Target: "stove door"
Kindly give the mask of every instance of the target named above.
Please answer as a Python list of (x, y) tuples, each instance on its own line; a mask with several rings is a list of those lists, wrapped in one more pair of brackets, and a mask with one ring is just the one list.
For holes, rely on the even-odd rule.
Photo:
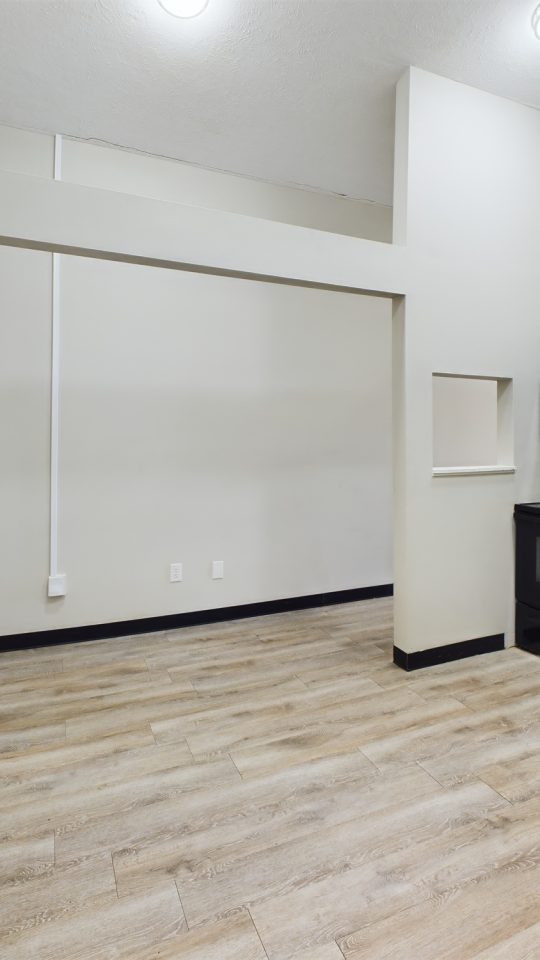
[(521, 602), (540, 610), (540, 518), (532, 514), (524, 514), (516, 516), (516, 599)]

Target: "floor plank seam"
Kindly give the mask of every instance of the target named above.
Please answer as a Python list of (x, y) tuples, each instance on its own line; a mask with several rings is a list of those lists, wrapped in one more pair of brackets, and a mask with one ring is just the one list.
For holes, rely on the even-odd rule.
[(479, 774), (477, 774), (476, 778), (487, 786), (495, 793), (507, 804), (514, 806), (515, 804), (520, 802), (519, 799), (513, 802), (510, 798), (506, 797), (498, 790), (489, 783)]
[(148, 663), (148, 659), (145, 657), (143, 658), (144, 662), (146, 671), (148, 675), (148, 681), (151, 681), (152, 676), (152, 672), (150, 667)]
[(419, 760), (413, 762), (436, 783), (438, 784), (441, 789), (448, 789), (448, 785), (445, 785), (436, 777), (428, 770), (427, 770)]
[(379, 644), (377, 643), (373, 644), (373, 646), (377, 648), (376, 649), (381, 651), (381, 654), (387, 654), (388, 652), (386, 649)]
[(173, 683), (173, 679), (171, 675), (170, 670), (169, 668), (165, 668), (165, 672), (166, 672), (171, 682), (172, 683)]
[(179, 903), (182, 913), (186, 929), (187, 933), (192, 929), (189, 924), (184, 906), (181, 898), (177, 880), (175, 878), (174, 884)]
[(356, 747), (357, 751), (361, 754), (363, 758), (369, 762), (375, 771), (378, 776), (382, 776), (383, 772), (372, 759), (368, 757), (364, 752), (361, 747)]
[(244, 778), (241, 772), (237, 766), (231, 754), (227, 753), (226, 755), (230, 760), (239, 776), (241, 781), (244, 782)]
[(453, 699), (460, 703), (463, 707), (473, 714), (477, 715), (482, 712), (484, 712), (484, 708), (477, 709), (460, 699), (460, 697), (454, 694), (452, 694)]
[[(382, 922), (389, 919), (394, 920), (404, 914), (409, 913), (426, 904), (433, 900), (433, 896), (430, 891), (426, 891), (424, 895), (420, 895), (420, 891), (418, 891), (419, 897), (411, 897), (410, 901), (396, 910), (384, 916)], [(369, 931), (370, 927), (375, 927), (381, 923), (381, 917), (376, 918), (363, 923), (353, 931), (346, 935), (340, 937), (339, 941), (346, 941), (350, 936), (354, 936), (362, 931)], [(344, 953), (340, 942), (336, 941), (338, 947), (345, 958), (347, 960), (346, 954)], [(444, 899), (444, 892), (438, 896), (441, 901)]]
[(375, 684), (376, 687), (381, 691), (386, 693), (390, 691), (395, 688), (389, 687), (385, 687), (383, 686), (374, 679), (373, 676), (368, 674), (367, 677), (371, 682)]
[(339, 952), (344, 959), (345, 960), (346, 960), (346, 957), (340, 945), (337, 940), (332, 941), (334, 942)]
[[(513, 805), (511, 801), (505, 797), (490, 784), (481, 777), (478, 773), (475, 773), (467, 782), (471, 783), (476, 781), (484, 783), (490, 790), (501, 798), (506, 805)], [(444, 784), (429, 771), (423, 765), (420, 761), (415, 761), (418, 766), (429, 776), (444, 790), (450, 790), (453, 786), (459, 784)]]
[(114, 861), (114, 853), (112, 850), (110, 853), (111, 858), (111, 862), (114, 879), (117, 898), (117, 900), (121, 900), (118, 889), (118, 885), (116, 871)]
[(269, 960), (268, 954), (265, 947), (264, 943), (261, 937), (258, 929), (255, 923), (250, 909), (246, 907), (247, 912), (249, 916), (254, 929), (261, 944), (265, 957)]
[(187, 737), (186, 737), (179, 739), (178, 743), (180, 743), (184, 742), (187, 748), (192, 759), (194, 766), (197, 762), (195, 757), (192, 751), (188, 740)]

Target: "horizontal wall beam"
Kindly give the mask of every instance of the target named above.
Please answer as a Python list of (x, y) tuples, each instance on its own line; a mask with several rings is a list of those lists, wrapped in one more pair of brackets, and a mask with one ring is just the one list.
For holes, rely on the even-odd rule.
[(406, 249), (402, 247), (219, 211), (125, 194), (79, 185), (0, 171), (0, 243), (98, 257), (326, 287), (390, 297), (406, 294)]

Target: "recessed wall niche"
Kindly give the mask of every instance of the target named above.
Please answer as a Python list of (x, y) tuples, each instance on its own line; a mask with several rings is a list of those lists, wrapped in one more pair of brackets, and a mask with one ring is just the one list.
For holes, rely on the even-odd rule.
[(511, 378), (434, 373), (432, 377), (433, 429), (433, 476), (467, 475), (514, 472), (513, 452), (512, 382)]

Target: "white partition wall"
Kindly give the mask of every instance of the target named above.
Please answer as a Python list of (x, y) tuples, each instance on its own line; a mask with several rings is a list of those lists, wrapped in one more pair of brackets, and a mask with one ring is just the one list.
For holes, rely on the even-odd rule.
[[(67, 575), (67, 596), (47, 598), (49, 523), (49, 464), (51, 325), (51, 253), (0, 246), (0, 299), (2, 308), (0, 433), (2, 448), (0, 635), (171, 614), (392, 582), (391, 423), (391, 301), (352, 294), (72, 256), (62, 257), (59, 513), (59, 569)], [(169, 583), (169, 564), (183, 562), (183, 582)], [(210, 564), (216, 559), (225, 561), (225, 578), (213, 581)]]
[[(377, 298), (72, 257), (63, 261), (62, 440), (63, 565), (69, 573), (69, 590), (60, 614), (66, 623), (102, 622), (212, 608), (392, 582), (391, 451), (391, 341), (390, 302)], [(183, 583), (169, 583), (169, 563), (183, 562)], [(224, 560), (225, 578), (213, 581), (210, 567), (213, 560)]]
[[(391, 293), (403, 291), (404, 252), (391, 245), (231, 212), (176, 203), (170, 181), (160, 182), (161, 161), (144, 165), (160, 198), (147, 196), (139, 173), (130, 195), (107, 179), (108, 190), (90, 184), (90, 149), (84, 170), (65, 163), (75, 182), (53, 181), (53, 137), (0, 129), (0, 256), (3, 365), (14, 374), (3, 378), (0, 423), (6, 471), (0, 513), (5, 548), (0, 558), (0, 636), (110, 622), (388, 584), (392, 581), (391, 432)], [(61, 281), (55, 302), (60, 316), (59, 523), (51, 521), (51, 541), (58, 536), (58, 572), (67, 576), (66, 596), (47, 596), (51, 425), (51, 271), (53, 250), (61, 254)], [(170, 583), (170, 564), (183, 563), (183, 581)], [(225, 562), (224, 579), (211, 578), (213, 560)]]
[[(396, 416), (396, 645), (404, 654), (500, 634), (513, 635), (513, 503), (540, 498), (539, 418), (540, 352), (540, 112), (418, 70), (412, 69), (401, 81), (398, 96), (395, 215), (397, 240), (408, 245), (409, 270), (407, 302), (396, 310), (396, 336), (403, 338), (395, 367)], [(513, 434), (513, 443), (505, 443), (506, 458), (513, 444), (516, 473), (433, 477), (432, 373), (478, 377), (509, 378), (513, 384), (513, 411), (505, 408), (502, 429)]]

